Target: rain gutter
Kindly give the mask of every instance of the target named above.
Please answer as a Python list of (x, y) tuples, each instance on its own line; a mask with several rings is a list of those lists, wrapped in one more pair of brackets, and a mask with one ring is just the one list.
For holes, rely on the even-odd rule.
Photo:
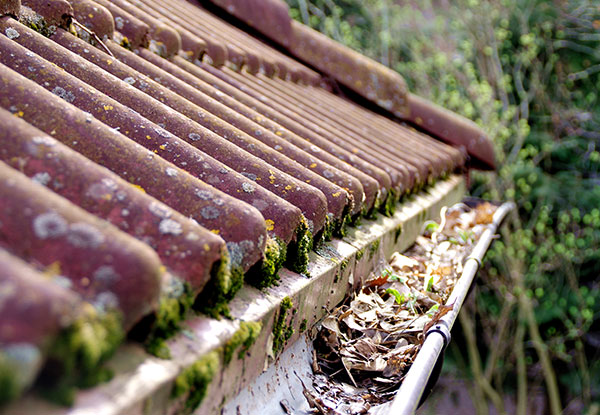
[(459, 313), (484, 256), (493, 239), (497, 229), (509, 212), (516, 206), (512, 202), (502, 204), (495, 212), (491, 226), (485, 230), (469, 257), (465, 261), (463, 272), (446, 304), (453, 304), (453, 309), (441, 318), (438, 324), (429, 329), (421, 349), (401, 385), (386, 413), (392, 415), (405, 415), (414, 414), (423, 400), (427, 397), (439, 375), (443, 358), (443, 351), (450, 342), (451, 338), (450, 332)]

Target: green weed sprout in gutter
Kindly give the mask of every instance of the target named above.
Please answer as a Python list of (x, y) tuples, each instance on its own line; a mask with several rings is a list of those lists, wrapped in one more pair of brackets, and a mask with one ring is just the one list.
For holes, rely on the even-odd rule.
[(207, 390), (213, 378), (221, 366), (220, 359), (220, 350), (214, 350), (204, 356), (182, 372), (175, 380), (171, 394), (171, 398), (178, 398), (187, 394), (185, 402), (185, 406), (181, 413), (186, 414), (191, 414), (202, 402), (206, 395)]
[(77, 320), (68, 328), (61, 332), (48, 351), (47, 362), (42, 375), (40, 379), (48, 380), (40, 385), (41, 393), (52, 401), (67, 405), (72, 404), (75, 394), (75, 386), (90, 387), (107, 380), (113, 375), (108, 371), (101, 368), (101, 364), (112, 355), (125, 336), (121, 323), (122, 319), (119, 312), (112, 310), (100, 312), (90, 305), (85, 311), (84, 316)]

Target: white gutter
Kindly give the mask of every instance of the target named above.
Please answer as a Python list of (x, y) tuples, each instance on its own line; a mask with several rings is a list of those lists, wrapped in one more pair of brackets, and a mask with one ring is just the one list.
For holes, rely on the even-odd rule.
[(453, 309), (441, 318), (438, 324), (427, 331), (426, 338), (421, 349), (403, 381), (391, 404), (384, 413), (391, 415), (411, 415), (416, 412), (433, 371), (441, 354), (450, 341), (450, 332), (467, 295), (476, 273), (498, 227), (509, 212), (516, 207), (512, 202), (501, 205), (494, 214), (491, 226), (484, 231), (469, 257), (465, 261), (463, 271), (446, 304), (453, 304)]

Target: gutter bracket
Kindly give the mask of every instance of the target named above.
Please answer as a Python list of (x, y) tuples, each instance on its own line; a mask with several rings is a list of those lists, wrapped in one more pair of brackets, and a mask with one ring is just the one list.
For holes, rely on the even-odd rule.
[(443, 350), (445, 350), (451, 341), (451, 335), (450, 331), (446, 322), (440, 319), (440, 322), (429, 329), (426, 333), (426, 339), (430, 334), (437, 333), (442, 336), (444, 343)]

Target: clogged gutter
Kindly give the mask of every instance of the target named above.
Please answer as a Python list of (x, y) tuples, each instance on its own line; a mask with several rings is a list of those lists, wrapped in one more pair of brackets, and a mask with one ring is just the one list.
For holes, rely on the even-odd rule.
[(427, 331), (445, 314), (452, 309), (452, 304), (445, 304), (460, 276), (465, 262), (482, 233), (491, 226), (496, 206), (485, 202), (472, 209), (463, 204), (441, 209), (441, 223), (429, 222), (425, 224), (423, 235), (418, 237), (414, 246), (406, 254), (395, 253), (383, 271), (372, 274), (363, 287), (322, 322), (315, 341), (316, 359), (313, 365), (314, 372), (313, 385), (317, 394), (305, 388), (304, 393), (311, 407), (317, 413), (328, 414), (353, 414), (372, 413), (377, 406), (391, 400), (419, 351)]

